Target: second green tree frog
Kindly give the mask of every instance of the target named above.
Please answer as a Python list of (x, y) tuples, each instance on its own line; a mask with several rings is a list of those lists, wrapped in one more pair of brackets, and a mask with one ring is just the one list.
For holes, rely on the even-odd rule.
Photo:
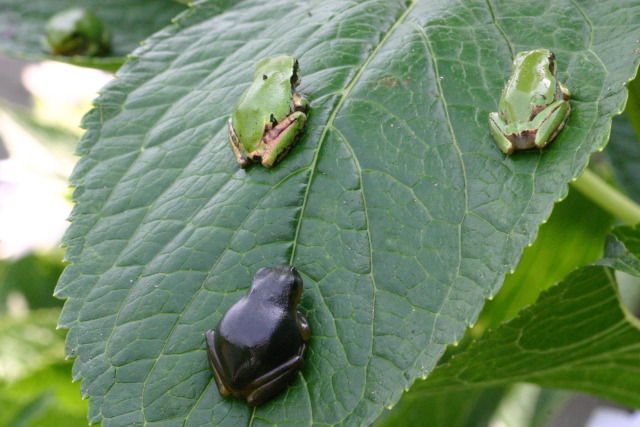
[(308, 101), (294, 90), (300, 81), (298, 74), (298, 61), (290, 56), (280, 56), (273, 58), (263, 58), (257, 64), (253, 82), (241, 96), (228, 123), (228, 130), (230, 142), (239, 165), (243, 168), (254, 162), (261, 162), (263, 166), (270, 167), (279, 161), (295, 144), (303, 131), (307, 117)]
[(499, 103), (499, 112), (494, 112), (489, 115), (489, 120), (491, 131), (501, 150), (507, 154), (512, 154), (516, 150), (520, 150), (532, 148), (543, 148), (553, 140), (563, 127), (570, 114), (570, 90), (556, 79), (556, 60), (554, 54), (546, 49), (538, 49), (518, 53), (513, 62), (512, 74), (503, 91)]
[(52, 54), (70, 56), (78, 55), (95, 56), (103, 55), (109, 50), (110, 44), (110, 31), (92, 11), (80, 8), (72, 8), (55, 14), (49, 19), (46, 25), (46, 37), (45, 42)]

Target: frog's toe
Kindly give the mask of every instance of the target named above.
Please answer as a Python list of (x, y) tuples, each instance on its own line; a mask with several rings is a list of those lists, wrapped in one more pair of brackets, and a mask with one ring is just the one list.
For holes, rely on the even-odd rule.
[(293, 381), (298, 370), (295, 369), (284, 372), (279, 376), (255, 390), (247, 396), (248, 403), (253, 406), (259, 406), (266, 402), (280, 393)]
[(210, 330), (205, 333), (205, 336), (207, 345), (208, 361), (214, 377), (214, 379), (218, 388), (219, 392), (222, 397), (226, 397), (230, 395), (231, 391), (225, 386), (221, 374), (222, 370), (215, 349), (215, 334), (214, 330)]

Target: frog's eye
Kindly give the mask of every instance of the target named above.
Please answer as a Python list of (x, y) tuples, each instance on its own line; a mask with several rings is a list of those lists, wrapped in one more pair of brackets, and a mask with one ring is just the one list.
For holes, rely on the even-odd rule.
[(267, 80), (268, 78), (268, 77), (266, 74), (262, 76), (263, 80)]

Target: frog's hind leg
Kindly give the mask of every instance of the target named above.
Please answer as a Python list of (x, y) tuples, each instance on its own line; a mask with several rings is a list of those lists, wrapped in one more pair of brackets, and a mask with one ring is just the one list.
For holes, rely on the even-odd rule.
[(262, 154), (262, 163), (264, 167), (271, 167), (284, 157), (293, 147), (300, 137), (306, 122), (306, 115), (298, 111), (293, 113), (279, 123), (268, 132), (263, 139), (266, 143), (266, 147)]
[(304, 359), (300, 356), (295, 356), (273, 370), (251, 382), (246, 388), (254, 390), (247, 397), (247, 402), (253, 406), (259, 406), (278, 394), (288, 386), (293, 380), (296, 374), (304, 365)]
[(549, 106), (540, 112), (532, 122), (532, 127), (538, 129), (534, 142), (534, 143), (538, 148), (542, 148), (552, 141), (564, 126), (565, 118), (570, 114), (570, 107), (569, 102), (562, 100), (558, 100), (549, 105)]
[(510, 132), (506, 129), (506, 124), (497, 112), (494, 112), (489, 115), (489, 120), (491, 132), (499, 147), (504, 153), (509, 155), (513, 153), (515, 149), (514, 145), (505, 135)]
[(239, 167), (246, 168), (251, 162), (247, 158), (241, 151), (239, 147), (240, 147), (240, 143), (236, 134), (233, 128), (232, 119), (229, 119), (228, 124), (229, 141), (234, 153), (238, 163)]
[(226, 397), (230, 395), (231, 391), (225, 386), (221, 377), (223, 371), (219, 360), (214, 350), (215, 348), (215, 332), (212, 330), (208, 330), (205, 334), (207, 345), (207, 349), (209, 364), (213, 373), (219, 392), (222, 397)]

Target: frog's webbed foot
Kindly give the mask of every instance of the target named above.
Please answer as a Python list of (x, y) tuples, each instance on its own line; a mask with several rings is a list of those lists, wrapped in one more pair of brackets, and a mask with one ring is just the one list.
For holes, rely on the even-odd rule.
[(307, 98), (300, 94), (292, 94), (292, 99), (294, 107), (294, 111), (306, 112), (308, 110), (309, 106), (309, 102)]
[(565, 120), (570, 113), (570, 103), (564, 99), (555, 101), (537, 115), (532, 122), (533, 126), (538, 129), (537, 133), (535, 137), (534, 143), (538, 148), (542, 148), (549, 144), (563, 128)]
[(226, 397), (230, 395), (231, 391), (224, 385), (222, 377), (222, 370), (220, 362), (215, 352), (215, 348), (214, 343), (215, 334), (213, 330), (208, 330), (205, 334), (207, 345), (207, 349), (209, 364), (213, 373), (219, 392), (222, 397)]
[(506, 154), (511, 154), (514, 152), (515, 148), (514, 144), (506, 137), (507, 132), (506, 127), (507, 125), (497, 112), (492, 112), (489, 116), (490, 129), (500, 149)]
[(306, 115), (301, 112), (294, 112), (279, 123), (263, 136), (262, 142), (265, 148), (262, 154), (262, 163), (264, 167), (271, 167), (283, 158), (293, 147), (300, 137), (306, 122)]
[[(304, 365), (304, 361), (303, 356), (299, 355), (292, 358), (273, 370), (251, 382), (246, 389), (253, 390), (247, 397), (247, 402), (253, 406), (259, 406), (272, 398), (278, 394), (288, 386), (294, 379), (296, 374)], [(306, 349), (306, 344), (302, 346)], [(300, 354), (304, 354), (303, 349)]]

